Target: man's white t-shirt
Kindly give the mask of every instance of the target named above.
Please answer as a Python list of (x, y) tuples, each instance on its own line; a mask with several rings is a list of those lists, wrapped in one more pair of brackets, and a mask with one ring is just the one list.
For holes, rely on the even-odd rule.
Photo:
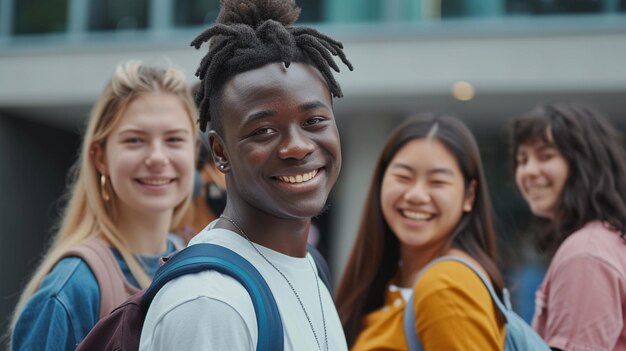
[[(143, 351), (152, 350), (255, 350), (257, 342), (257, 322), (251, 298), (244, 287), (233, 278), (215, 271), (205, 271), (180, 277), (166, 284), (156, 295), (148, 311), (142, 331), (139, 349)], [(282, 276), (260, 256), (247, 240), (236, 233), (225, 229), (205, 229), (188, 244), (211, 243), (223, 246), (236, 252), (251, 263), (262, 275), (272, 291), (282, 318), (286, 351), (319, 351), (318, 345), (304, 312), (294, 293)], [(310, 254), (303, 258), (294, 258), (255, 244), (258, 249), (287, 277), (298, 294), (311, 320), (322, 350), (325, 350), (324, 330), (326, 330), (328, 341), (328, 350), (348, 350), (345, 338), (334, 303), (327, 288), (319, 277), (313, 259)], [(319, 287), (326, 327), (324, 325), (315, 278)]]

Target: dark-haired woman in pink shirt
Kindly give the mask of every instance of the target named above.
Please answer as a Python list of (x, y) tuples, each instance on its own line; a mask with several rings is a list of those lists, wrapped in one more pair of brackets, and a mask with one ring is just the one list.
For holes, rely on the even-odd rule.
[(587, 106), (571, 105), (543, 105), (513, 121), (512, 132), (516, 185), (535, 217), (538, 231), (537, 242), (539, 248), (552, 258), (543, 282), (536, 294), (536, 305), (533, 326), (554, 350), (626, 350), (626, 239), (626, 154), (619, 140), (618, 131), (601, 115)]

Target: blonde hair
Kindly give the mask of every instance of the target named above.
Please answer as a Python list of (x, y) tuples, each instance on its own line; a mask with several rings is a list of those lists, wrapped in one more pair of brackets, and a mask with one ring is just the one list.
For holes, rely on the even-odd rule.
[[(41, 262), (31, 278), (21, 296), (15, 309), (10, 329), (13, 330), (16, 322), (27, 301), (37, 290), (45, 277), (64, 254), (71, 248), (91, 238), (99, 238), (118, 250), (128, 265), (132, 274), (142, 288), (148, 286), (151, 280), (143, 270), (140, 264), (130, 250), (124, 236), (116, 226), (118, 215), (118, 210), (115, 205), (115, 192), (108, 181), (106, 187), (111, 200), (105, 202), (101, 194), (100, 175), (91, 156), (94, 145), (100, 145), (103, 150), (108, 137), (115, 127), (130, 104), (142, 94), (158, 91), (173, 94), (180, 98), (189, 116), (195, 136), (197, 127), (197, 111), (189, 88), (182, 72), (173, 68), (160, 68), (147, 66), (138, 61), (130, 61), (118, 66), (93, 109), (85, 132), (80, 157), (73, 169), (73, 178), (69, 191), (69, 200), (64, 212), (59, 228), (52, 240), (51, 244)], [(177, 227), (190, 202), (190, 195), (173, 209), (172, 227)]]

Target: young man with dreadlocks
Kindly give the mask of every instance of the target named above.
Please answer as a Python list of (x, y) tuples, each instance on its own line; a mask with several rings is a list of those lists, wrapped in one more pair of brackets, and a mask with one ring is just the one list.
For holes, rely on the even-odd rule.
[[(338, 176), (341, 164), (340, 142), (332, 107), (332, 98), (343, 95), (330, 70), (339, 70), (332, 56), (337, 56), (352, 70), (342, 50), (342, 44), (310, 28), (292, 26), (300, 13), (291, 0), (222, 0), (222, 8), (216, 24), (198, 36), (191, 44), (197, 48), (211, 39), (208, 54), (203, 58), (197, 73), (203, 84), (197, 96), (200, 107), (200, 127), (204, 130), (210, 120), (209, 142), (216, 165), (226, 175), (227, 203), (223, 215), (192, 240), (189, 245), (205, 242), (221, 245), (236, 252), (254, 265), (266, 281), (276, 301), (282, 322), (285, 350), (347, 350), (346, 342), (331, 295), (318, 276), (316, 267), (306, 247), (311, 218), (321, 211)], [(213, 270), (180, 277), (166, 284), (155, 297), (147, 314), (141, 337), (140, 350), (255, 350), (257, 345), (257, 321), (251, 298), (243, 286), (232, 278)]]

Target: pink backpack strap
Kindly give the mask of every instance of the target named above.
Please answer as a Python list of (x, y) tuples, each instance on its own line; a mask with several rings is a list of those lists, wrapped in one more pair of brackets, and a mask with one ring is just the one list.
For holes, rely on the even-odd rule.
[(99, 239), (89, 239), (66, 252), (63, 257), (77, 256), (85, 261), (96, 278), (100, 291), (100, 319), (108, 315), (115, 308), (126, 300), (132, 295), (140, 290), (127, 282), (120, 268), (118, 263), (109, 246)]

